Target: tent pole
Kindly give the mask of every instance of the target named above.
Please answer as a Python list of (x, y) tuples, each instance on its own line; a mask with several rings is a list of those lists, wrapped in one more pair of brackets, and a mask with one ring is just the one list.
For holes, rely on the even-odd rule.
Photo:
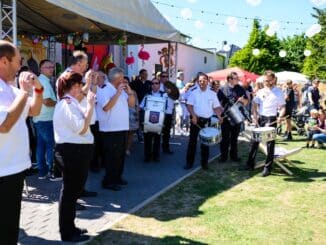
[(17, 13), (16, 6), (17, 8), (16, 0), (12, 0), (12, 9), (13, 13), (12, 11), (13, 28), (12, 32), (13, 38), (13, 44), (17, 46)]

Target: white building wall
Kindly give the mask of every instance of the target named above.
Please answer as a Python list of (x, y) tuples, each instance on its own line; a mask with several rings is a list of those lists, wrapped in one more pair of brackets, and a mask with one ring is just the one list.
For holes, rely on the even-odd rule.
[[(215, 54), (211, 52), (186, 45), (178, 43), (176, 48), (176, 43), (171, 43), (171, 45), (176, 51), (174, 49), (174, 54), (169, 56), (174, 64), (174, 68), (172, 65), (172, 77), (169, 79), (175, 83), (176, 78), (176, 74), (175, 74), (177, 70), (183, 70), (185, 74), (185, 81), (188, 81), (192, 78), (196, 76), (197, 72), (210, 72), (218, 69), (223, 64), (218, 64), (218, 60)], [(155, 71), (155, 64), (161, 65), (163, 58), (162, 49), (168, 47), (168, 43), (161, 43), (159, 44), (145, 44), (144, 47), (145, 51), (149, 52), (150, 56), (149, 60), (142, 62), (138, 57), (138, 53), (141, 47), (140, 45), (128, 45), (127, 53), (129, 57), (131, 54), (135, 59), (135, 63), (132, 65), (126, 66), (126, 72), (130, 78), (132, 75), (138, 75), (140, 69), (145, 69), (148, 71), (150, 80)], [(121, 62), (114, 62), (117, 66)], [(120, 57), (116, 52), (115, 57)], [(123, 63), (125, 63), (124, 59)]]

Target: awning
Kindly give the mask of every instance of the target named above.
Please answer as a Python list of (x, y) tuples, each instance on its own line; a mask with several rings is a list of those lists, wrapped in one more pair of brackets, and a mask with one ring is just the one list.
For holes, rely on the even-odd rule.
[[(80, 33), (86, 32), (90, 33), (90, 43), (100, 43), (109, 42), (116, 43), (125, 32), (128, 38), (127, 44), (145, 43), (167, 41), (180, 42), (184, 42), (186, 37), (177, 30), (166, 20), (149, 0), (57, 0), (17, 0), (17, 27), (18, 33), (53, 35), (81, 32)], [(7, 0), (2, 3), (10, 4), (11, 0)], [(2, 23), (6, 26), (10, 23)]]
[(235, 72), (237, 73), (240, 80), (244, 82), (248, 79), (253, 80), (251, 81), (256, 81), (256, 79), (260, 76), (258, 75), (250, 72), (237, 67), (232, 67), (234, 68), (229, 68), (221, 70), (214, 71), (207, 74), (209, 76), (213, 77), (213, 79), (220, 80), (226, 80), (227, 76), (230, 72)]

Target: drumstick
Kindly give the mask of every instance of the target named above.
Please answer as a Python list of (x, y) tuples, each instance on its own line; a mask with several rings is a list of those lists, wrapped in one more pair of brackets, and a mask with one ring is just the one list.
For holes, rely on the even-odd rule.
[[(275, 121), (267, 123), (266, 123), (268, 126), (274, 124), (275, 122), (276, 124), (278, 120), (275, 120)], [(289, 117), (289, 115), (288, 115), (285, 117), (284, 117), (280, 119), (285, 119)]]

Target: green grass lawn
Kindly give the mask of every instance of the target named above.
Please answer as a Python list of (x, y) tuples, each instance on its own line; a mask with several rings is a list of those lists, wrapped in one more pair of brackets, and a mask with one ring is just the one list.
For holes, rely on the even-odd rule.
[[(289, 158), (296, 164), (298, 168), (289, 168), (294, 172), (294, 176), (287, 176), (276, 166), (271, 176), (264, 178), (260, 177), (260, 170), (252, 172), (238, 170), (240, 164), (232, 163), (220, 164), (216, 162), (211, 163), (209, 172), (201, 170), (178, 185), (136, 213), (128, 217), (90, 242), (90, 244), (243, 244), (326, 244), (326, 149), (305, 149)], [(304, 139), (295, 135), (295, 140), (291, 142), (278, 141), (278, 145), (291, 149), (296, 147), (305, 145)], [(247, 158), (249, 142), (241, 142), (239, 147), (242, 154), (242, 160)], [(263, 159), (264, 155), (260, 154), (257, 159)]]

